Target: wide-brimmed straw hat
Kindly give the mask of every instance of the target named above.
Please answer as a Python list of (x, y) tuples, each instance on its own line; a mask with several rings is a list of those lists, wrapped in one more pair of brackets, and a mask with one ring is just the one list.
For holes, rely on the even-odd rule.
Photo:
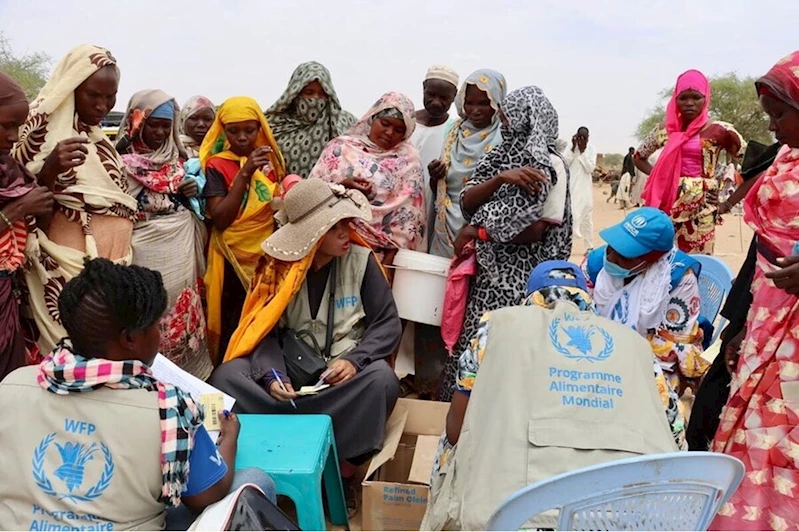
[(372, 217), (370, 202), (360, 191), (346, 189), (342, 186), (329, 184), (317, 178), (311, 178), (298, 183), (288, 192), (283, 200), (282, 208), (274, 217), (281, 227), (262, 243), (262, 249), (269, 255), (282, 261), (297, 261), (307, 256), (321, 238), (340, 220), (354, 218), (370, 221)]

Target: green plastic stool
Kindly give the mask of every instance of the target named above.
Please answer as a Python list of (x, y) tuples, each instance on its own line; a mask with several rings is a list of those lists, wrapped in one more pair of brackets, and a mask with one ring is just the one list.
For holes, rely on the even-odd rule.
[(235, 466), (236, 470), (252, 467), (258, 468), (268, 473), (275, 482), (277, 494), (289, 497), (295, 504), (300, 528), (304, 530), (326, 530), (326, 526), (322, 496), (322, 481), (327, 495), (331, 522), (336, 525), (348, 527), (347, 509), (341, 479), (331, 417), (324, 415), (264, 415), (240, 414), (241, 425)]

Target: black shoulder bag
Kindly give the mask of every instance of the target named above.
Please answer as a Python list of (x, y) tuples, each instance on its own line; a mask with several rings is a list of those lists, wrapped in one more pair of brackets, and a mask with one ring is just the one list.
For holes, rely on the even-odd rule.
[[(327, 362), (331, 359), (330, 355), (333, 339), (335, 295), (337, 280), (337, 266), (338, 260), (334, 259), (328, 279), (330, 287), (328, 306), (328, 314), (325, 345), (324, 350), (320, 349), (315, 337), (309, 330), (295, 331), (291, 329), (285, 330), (283, 336), (283, 350), (287, 374), (294, 389), (298, 391), (301, 387), (316, 384), (321, 375), (327, 368)], [(305, 337), (311, 342), (312, 346), (305, 342)]]

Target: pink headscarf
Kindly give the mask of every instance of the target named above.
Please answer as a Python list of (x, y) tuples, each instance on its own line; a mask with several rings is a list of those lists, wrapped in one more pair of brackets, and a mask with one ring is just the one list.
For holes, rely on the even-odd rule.
[[(678, 77), (675, 89), (666, 109), (666, 129), (668, 136), (668, 140), (648, 179), (642, 196), (648, 206), (656, 207), (669, 214), (677, 195), (682, 165), (682, 146), (703, 129), (709, 120), (710, 87), (707, 78), (700, 72), (696, 70), (688, 70)], [(686, 130), (682, 132), (682, 120), (677, 103), (678, 96), (683, 92), (688, 90), (695, 90), (705, 97), (704, 106), (699, 115), (691, 122)]]

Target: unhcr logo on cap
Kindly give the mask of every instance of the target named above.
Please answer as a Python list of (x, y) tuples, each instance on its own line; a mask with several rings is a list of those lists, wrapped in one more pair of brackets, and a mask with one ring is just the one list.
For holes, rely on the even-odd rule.
[(629, 233), (634, 237), (638, 236), (639, 230), (646, 226), (647, 222), (646, 218), (641, 215), (637, 215), (632, 218), (629, 222), (624, 222), (623, 226), (627, 231)]

